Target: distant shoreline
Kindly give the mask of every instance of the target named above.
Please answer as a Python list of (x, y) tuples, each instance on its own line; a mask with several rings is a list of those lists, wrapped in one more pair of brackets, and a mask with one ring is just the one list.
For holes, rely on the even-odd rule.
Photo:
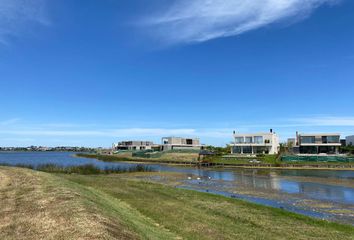
[(131, 158), (121, 157), (110, 155), (84, 154), (74, 154), (75, 157), (93, 158), (101, 161), (110, 162), (131, 162), (140, 163), (159, 164), (163, 164), (181, 166), (197, 166), (201, 167), (224, 168), (232, 168), (255, 169), (275, 169), (282, 170), (280, 169), (295, 170), (344, 170), (342, 171), (354, 170), (354, 163), (345, 165), (341, 164), (332, 163), (330, 164), (326, 163), (312, 164), (300, 164), (302, 163), (290, 164), (288, 163), (283, 165), (273, 164), (235, 164), (204, 162), (182, 161), (162, 160), (153, 160), (137, 158)]

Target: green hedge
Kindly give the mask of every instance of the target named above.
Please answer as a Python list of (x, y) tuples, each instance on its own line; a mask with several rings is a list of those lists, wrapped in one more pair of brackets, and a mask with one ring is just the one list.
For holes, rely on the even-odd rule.
[(336, 156), (283, 156), (282, 159), (282, 161), (287, 162), (348, 162), (354, 162), (354, 157)]

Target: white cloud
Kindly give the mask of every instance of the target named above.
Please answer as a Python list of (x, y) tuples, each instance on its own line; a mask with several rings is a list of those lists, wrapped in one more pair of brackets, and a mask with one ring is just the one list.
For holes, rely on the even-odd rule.
[(315, 116), (317, 117), (301, 118), (293, 119), (294, 123), (295, 121), (300, 126), (335, 126), (340, 127), (338, 126), (350, 127), (354, 127), (354, 117), (338, 117), (326, 116), (320, 117), (322, 116)]
[(30, 23), (34, 23), (44, 25), (50, 24), (46, 15), (46, 0), (0, 0), (0, 42), (7, 43), (7, 38), (10, 37), (17, 36), (23, 31), (28, 30), (27, 26)]
[(201, 42), (216, 38), (238, 35), (248, 31), (263, 27), (270, 24), (284, 20), (296, 21), (305, 18), (314, 10), (320, 6), (326, 4), (335, 4), (341, 0), (177, 0), (172, 3), (168, 10), (151, 17), (145, 21), (145, 22), (159, 39), (170, 44), (177, 43)]

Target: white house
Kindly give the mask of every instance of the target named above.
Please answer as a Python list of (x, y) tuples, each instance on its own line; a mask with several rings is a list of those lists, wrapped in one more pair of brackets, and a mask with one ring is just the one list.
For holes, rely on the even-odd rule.
[(271, 130), (267, 133), (236, 133), (235, 131), (233, 135), (234, 139), (234, 143), (231, 144), (232, 154), (247, 154), (251, 155), (262, 154), (277, 154), (279, 150), (280, 146), (279, 142), (279, 138), (276, 133)]

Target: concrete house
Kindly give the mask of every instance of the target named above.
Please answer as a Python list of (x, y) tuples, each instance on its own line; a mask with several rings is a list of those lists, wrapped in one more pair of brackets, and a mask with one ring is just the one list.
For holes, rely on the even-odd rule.
[(161, 150), (163, 151), (170, 150), (195, 150), (200, 150), (202, 146), (200, 143), (200, 140), (197, 138), (190, 138), (172, 137), (163, 137), (162, 140)]
[(298, 150), (300, 154), (337, 154), (339, 153), (339, 149), (341, 145), (340, 138), (340, 134), (338, 133), (321, 133), (313, 134), (305, 133), (307, 134), (301, 133), (297, 133), (296, 136)]
[(152, 150), (160, 147), (159, 145), (155, 145), (153, 142), (149, 141), (124, 141), (116, 143), (115, 142), (112, 146), (112, 148), (114, 151), (125, 150), (131, 151), (148, 150)]
[(276, 133), (275, 134), (272, 129), (267, 133), (238, 133), (234, 132), (233, 137), (234, 137), (234, 141), (231, 145), (232, 154), (243, 154), (247, 155), (266, 154), (277, 154), (279, 150), (280, 146), (279, 142), (279, 138)]

